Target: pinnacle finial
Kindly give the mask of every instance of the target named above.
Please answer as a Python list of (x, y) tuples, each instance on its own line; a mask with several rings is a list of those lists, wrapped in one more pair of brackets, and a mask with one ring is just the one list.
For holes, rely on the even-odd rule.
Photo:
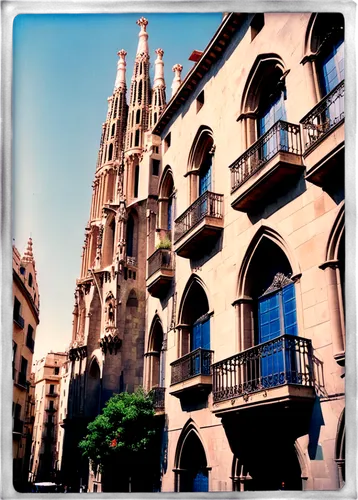
[(33, 262), (33, 252), (32, 245), (33, 247), (32, 239), (30, 236), (27, 243), (27, 248), (25, 252), (22, 260), (26, 262)]
[(142, 32), (143, 31), (146, 31), (146, 27), (148, 24), (148, 20), (146, 18), (142, 17), (136, 21), (136, 24), (141, 27)]
[(160, 59), (161, 60), (164, 54), (164, 50), (160, 48), (159, 48), (155, 50), (156, 55), (157, 53), (158, 59)]
[(172, 68), (172, 70), (175, 74), (172, 85), (172, 98), (174, 95), (178, 90), (181, 84), (181, 73), (183, 69), (183, 66), (180, 64), (175, 64)]
[(117, 72), (114, 90), (115, 90), (119, 87), (125, 87), (126, 83), (126, 63), (125, 58), (127, 54), (127, 52), (123, 49), (122, 49), (116, 53), (119, 57), (119, 59), (117, 65)]
[(164, 63), (162, 59), (164, 53), (163, 49), (159, 48), (154, 51), (157, 55), (157, 57), (155, 61), (155, 70), (154, 77), (153, 88), (156, 88), (160, 86), (165, 86), (164, 75)]
[(138, 35), (139, 39), (137, 51), (137, 55), (142, 54), (148, 54), (149, 51), (148, 46), (148, 34), (146, 30), (146, 26), (148, 25), (148, 21), (146, 18), (142, 17), (140, 19), (136, 21), (136, 24), (140, 26), (142, 28), (141, 29)]

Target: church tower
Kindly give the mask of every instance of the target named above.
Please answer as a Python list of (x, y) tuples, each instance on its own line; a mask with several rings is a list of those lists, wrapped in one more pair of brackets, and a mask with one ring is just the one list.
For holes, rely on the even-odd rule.
[[(136, 22), (140, 27), (138, 47), (130, 90), (129, 107), (126, 100), (126, 51), (122, 49), (118, 53), (117, 72), (113, 92), (109, 99), (106, 119), (103, 124), (94, 178), (89, 220), (86, 227), (80, 276), (76, 283), (72, 338), (68, 353), (71, 364), (71, 373), (68, 404), (68, 414), (66, 418), (63, 463), (71, 463), (65, 456), (77, 456), (82, 472), (82, 481), (87, 482), (88, 464), (79, 454), (78, 443), (86, 431), (87, 424), (99, 414), (105, 403), (113, 394), (125, 391), (131, 392), (143, 383), (146, 276), (146, 227), (147, 197), (144, 189), (142, 196), (138, 197), (139, 166), (142, 156), (145, 132), (149, 125), (151, 89), (149, 75), (149, 60), (147, 20), (142, 18)], [(78, 480), (78, 475), (64, 467), (64, 478), (67, 483), (77, 487), (73, 482)], [(135, 167), (137, 167), (137, 182), (135, 186)]]

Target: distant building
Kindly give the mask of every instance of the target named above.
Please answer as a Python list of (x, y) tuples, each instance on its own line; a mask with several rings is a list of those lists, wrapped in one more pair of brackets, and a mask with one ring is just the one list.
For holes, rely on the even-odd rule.
[[(68, 416), (68, 397), (70, 382), (70, 372), (71, 362), (67, 359), (62, 365), (60, 369), (60, 376), (61, 374), (59, 389), (58, 423), (57, 442), (56, 448), (57, 452), (56, 475), (59, 483), (63, 483), (63, 477), (65, 474), (66, 464), (63, 460), (64, 449), (63, 448), (68, 442), (64, 440), (65, 427)], [(72, 461), (68, 465), (68, 467), (73, 466)]]
[(35, 417), (33, 433), (31, 464), (31, 477), (33, 482), (54, 481), (58, 477), (56, 472), (58, 456), (57, 439), (59, 424), (58, 420), (60, 392), (61, 368), (66, 359), (66, 353), (57, 352), (51, 352), (35, 363), (34, 377), (35, 391)]
[(13, 391), (13, 405), (12, 409), (13, 425), (13, 486), (18, 491), (26, 491), (27, 487), (29, 471), (29, 463), (31, 451), (31, 441), (34, 411), (33, 392), (33, 384), (31, 378), (31, 370), (35, 343), (36, 329), (39, 322), (39, 294), (35, 266), (35, 262), (32, 249), (32, 238), (28, 240), (27, 248), (23, 257), (13, 245), (13, 342), (12, 365)]

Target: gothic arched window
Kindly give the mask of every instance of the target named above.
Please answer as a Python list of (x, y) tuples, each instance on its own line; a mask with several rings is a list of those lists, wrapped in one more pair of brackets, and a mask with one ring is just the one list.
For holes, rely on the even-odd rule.
[(134, 198), (136, 198), (138, 197), (139, 187), (139, 165), (136, 165), (135, 167), (134, 184)]
[(112, 142), (109, 146), (108, 157), (108, 161), (111, 161), (113, 156), (113, 145)]

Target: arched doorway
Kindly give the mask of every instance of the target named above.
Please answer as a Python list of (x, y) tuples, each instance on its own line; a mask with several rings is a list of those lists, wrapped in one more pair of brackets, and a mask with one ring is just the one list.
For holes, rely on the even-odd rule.
[(165, 376), (165, 352), (163, 343), (164, 339), (162, 324), (158, 316), (155, 316), (154, 320), (153, 320), (149, 336), (148, 349), (146, 356), (148, 359), (149, 366), (148, 373), (148, 389), (159, 388), (165, 388), (165, 382), (164, 380)]
[(179, 447), (178, 462), (177, 470), (180, 471), (177, 483), (176, 491), (183, 492), (209, 492), (209, 486), (208, 469), (205, 451), (200, 438), (198, 434), (193, 426), (189, 426), (188, 430), (184, 432), (184, 438), (179, 440), (178, 447)]

